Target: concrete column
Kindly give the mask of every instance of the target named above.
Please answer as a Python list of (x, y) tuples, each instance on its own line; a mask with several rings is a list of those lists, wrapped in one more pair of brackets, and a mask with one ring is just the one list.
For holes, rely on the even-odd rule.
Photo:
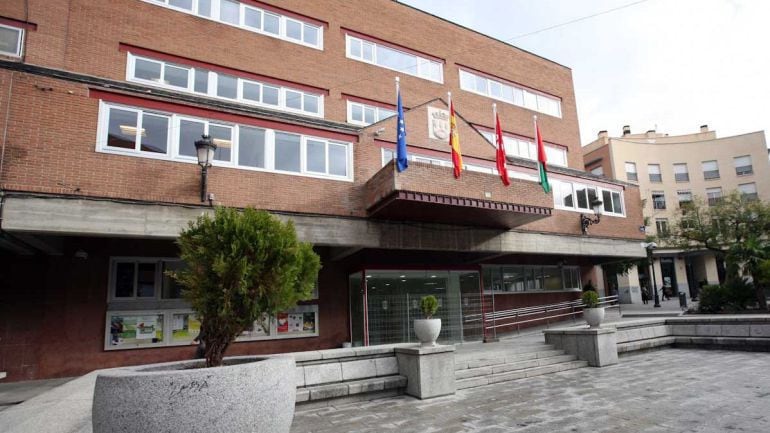
[(638, 270), (636, 266), (632, 267), (628, 273), (623, 275), (618, 275), (618, 285), (619, 283), (618, 292), (621, 303), (628, 303), (637, 304), (642, 302)]
[(399, 374), (408, 378), (406, 393), (415, 397), (423, 399), (452, 394), (456, 392), (455, 375), (455, 359), (454, 354), (455, 346), (439, 345), (431, 347), (408, 347), (395, 349), (398, 362)]
[(715, 285), (719, 284), (719, 280), (716, 262), (715, 256), (712, 254), (703, 255), (706, 273), (706, 277), (709, 285)]
[(677, 283), (677, 291), (685, 293), (689, 302), (690, 296), (689, 287), (687, 279), (686, 266), (684, 257), (679, 256), (675, 258), (675, 272)]
[[(659, 297), (662, 301), (662, 297), (663, 277), (662, 272), (660, 264), (660, 258), (653, 258), (654, 265), (654, 269), (656, 285), (658, 292)], [(652, 293), (653, 288), (651, 286), (650, 291), (651, 299), (654, 299), (654, 293)]]

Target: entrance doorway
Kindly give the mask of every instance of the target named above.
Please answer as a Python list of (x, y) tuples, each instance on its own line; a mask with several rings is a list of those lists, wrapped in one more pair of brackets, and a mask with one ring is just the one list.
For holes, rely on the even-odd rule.
[(661, 257), (660, 260), (661, 276), (663, 284), (661, 290), (664, 296), (672, 298), (677, 297), (678, 288), (676, 276), (675, 259), (671, 257)]

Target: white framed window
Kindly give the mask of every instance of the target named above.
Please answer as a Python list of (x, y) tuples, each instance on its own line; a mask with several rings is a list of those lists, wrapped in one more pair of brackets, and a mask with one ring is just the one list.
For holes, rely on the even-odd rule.
[(689, 182), (689, 175), (688, 168), (686, 163), (674, 163), (673, 167), (675, 179), (676, 182)]
[(628, 181), (634, 181), (634, 182), (638, 181), (638, 177), (636, 165), (634, 162), (625, 162), (625, 168), (626, 176)]
[(684, 204), (692, 202), (693, 198), (692, 193), (690, 190), (681, 190), (677, 191), (677, 196), (680, 208)]
[(324, 117), (324, 95), (294, 88), (244, 78), (196, 67), (187, 66), (128, 53), (127, 66), (127, 80), (188, 93), (194, 93), (220, 99), (232, 100), (240, 103), (298, 113), (316, 117)]
[(193, 163), (198, 163), (194, 143), (204, 134), (210, 135), (217, 146), (214, 157), (213, 165), (349, 181), (353, 180), (353, 152), (351, 143), (270, 129), (230, 123), (103, 102), (100, 105), (99, 121), (96, 150), (101, 152)]
[(722, 187), (715, 187), (713, 188), (707, 188), (706, 191), (707, 201), (709, 206), (715, 206), (721, 201), (722, 197)]
[[(409, 161), (420, 162), (445, 167), (453, 167), (451, 160), (424, 156), (411, 153), (407, 155)], [(465, 164), (464, 162), (463, 167), (465, 170), (489, 174), (497, 174), (497, 170), (495, 168), (471, 164)], [(382, 166), (386, 165), (396, 158), (396, 152), (390, 149), (382, 148)], [(509, 169), (508, 173), (512, 176), (512, 173)]]
[(353, 124), (364, 126), (367, 126), (393, 116), (397, 114), (395, 110), (385, 108), (347, 100), (347, 122)]
[(660, 210), (666, 210), (666, 205), (665, 192), (663, 191), (652, 191), (652, 199), (653, 209)]
[(166, 275), (166, 271), (180, 269), (183, 263), (179, 258), (137, 257), (113, 257), (110, 261), (109, 288), (108, 301), (129, 301), (175, 299), (181, 299), (181, 288), (174, 279)]
[[(506, 156), (517, 157), (537, 161), (537, 148), (534, 142), (529, 140), (518, 138), (503, 134), (503, 139)], [(567, 167), (567, 151), (564, 147), (545, 144), (546, 154), (549, 165), (560, 166)], [(493, 132), (485, 130), (480, 130), (480, 132), (485, 139), (496, 147), (496, 136)]]
[(740, 184), (738, 186), (738, 190), (740, 191), (741, 195), (744, 200), (758, 200), (758, 196), (757, 192), (756, 183), (752, 183)]
[(745, 176), (753, 174), (753, 167), (751, 157), (749, 154), (744, 156), (736, 157), (734, 159), (734, 164), (737, 176)]
[(384, 45), (346, 34), (346, 54), (349, 58), (368, 63), (439, 83), (443, 83), (443, 63), (414, 54), (409, 53)]
[(464, 90), (521, 107), (523, 107), (556, 117), (561, 118), (561, 100), (555, 97), (546, 95), (524, 87), (486, 77), (460, 68), (460, 87)]
[(669, 222), (667, 218), (656, 218), (655, 223), (656, 221), (656, 232), (658, 236), (664, 238), (670, 236), (669, 227)]
[(167, 7), (174, 10), (194, 15), (253, 32), (317, 49), (323, 50), (323, 27), (248, 4), (232, 0), (142, 0), (149, 3)]
[(658, 183), (662, 182), (662, 178), (660, 166), (659, 164), (648, 164), (648, 174), (650, 182), (654, 182)]
[(21, 57), (22, 53), (24, 33), (24, 29), (16, 27), (0, 24), (0, 55), (5, 55), (15, 57)]
[(702, 161), (702, 169), (704, 177), (704, 180), (719, 179), (720, 177), (718, 163), (715, 159), (710, 161)]
[(621, 217), (625, 217), (623, 195), (621, 191), (597, 186), (578, 183), (561, 180), (554, 180), (551, 182), (553, 187), (555, 207), (559, 209), (581, 212), (593, 212), (591, 202), (597, 199), (602, 201), (603, 214)]

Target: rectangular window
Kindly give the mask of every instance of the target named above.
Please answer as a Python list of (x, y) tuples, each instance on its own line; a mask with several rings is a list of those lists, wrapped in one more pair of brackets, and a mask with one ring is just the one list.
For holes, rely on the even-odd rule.
[(396, 111), (389, 109), (357, 102), (347, 101), (347, 119), (348, 123), (366, 126), (396, 115)]
[[(506, 156), (522, 158), (532, 160), (537, 160), (537, 152), (536, 147), (533, 141), (525, 140), (512, 137), (504, 133), (503, 138)], [(567, 151), (565, 147), (545, 144), (548, 165), (562, 166), (567, 168)], [(490, 143), (496, 147), (496, 138), (493, 132), (485, 130), (479, 130), (482, 136)]]
[(556, 117), (561, 117), (561, 102), (559, 98), (539, 93), (514, 84), (491, 78), (485, 77), (479, 74), (460, 69), (460, 87), (464, 90), (479, 94), (517, 106), (527, 108)]
[(653, 209), (663, 210), (666, 209), (666, 205), (665, 194), (663, 191), (653, 191), (652, 193)]
[(680, 190), (682, 191), (677, 191), (677, 196), (680, 208), (681, 208), (683, 204), (690, 203), (692, 202), (692, 195), (691, 191), (687, 190)]
[[(181, 65), (134, 55), (129, 52), (127, 80), (185, 92), (202, 94), (212, 97), (229, 100), (251, 105), (265, 106), (285, 111), (297, 112), (313, 116), (323, 117), (323, 95), (293, 88), (267, 84), (201, 68)], [(212, 88), (208, 87), (211, 79)]]
[(197, 162), (197, 153), (194, 144), (204, 134), (210, 135), (217, 148), (214, 154), (214, 164), (268, 171), (277, 171), (344, 180), (352, 180), (350, 143), (339, 142), (326, 139), (243, 125), (233, 124), (110, 104), (102, 102), (100, 107), (97, 151), (109, 153), (130, 154), (175, 161)]
[(668, 219), (664, 218), (657, 218), (656, 221), (656, 231), (658, 236), (662, 238), (665, 238), (669, 236), (669, 228)]
[(722, 187), (717, 187), (715, 188), (706, 188), (706, 192), (708, 204), (710, 206), (715, 206), (721, 201), (722, 197)]
[(638, 181), (638, 177), (637, 173), (636, 164), (633, 162), (626, 162), (625, 165), (626, 176), (628, 181), (634, 181), (634, 182)]
[(740, 191), (742, 199), (750, 201), (758, 200), (758, 196), (756, 187), (756, 183), (747, 183), (738, 185), (738, 190)]
[(704, 178), (704, 180), (719, 179), (720, 177), (718, 165), (717, 161), (713, 160), (713, 161), (702, 161), (702, 167)]
[(734, 160), (734, 164), (737, 176), (744, 176), (753, 174), (753, 167), (751, 158), (750, 154), (745, 156), (735, 157)]
[(181, 298), (181, 287), (177, 285), (175, 281), (167, 275), (166, 271), (174, 271), (182, 268), (183, 264), (179, 259), (145, 258), (115, 258), (111, 260), (109, 299), (121, 301), (130, 300), (163, 299), (176, 299)]
[(622, 199), (622, 193), (618, 191), (599, 187), (582, 185), (560, 180), (552, 180), (554, 194), (555, 206), (560, 209), (574, 210), (582, 212), (592, 212), (593, 210), (591, 203), (598, 198), (602, 203), (602, 207), (603, 213), (615, 216), (624, 216), (624, 207)]
[(686, 163), (678, 163), (673, 165), (675, 180), (677, 182), (689, 182), (689, 174), (688, 169)]
[(580, 290), (580, 268), (576, 266), (548, 266), (529, 265), (525, 266), (484, 266), (482, 271), (485, 290), (501, 293), (518, 293), (532, 291), (565, 291)]
[(322, 27), (296, 18), (292, 18), (233, 0), (143, 0), (150, 3), (169, 7), (177, 11), (200, 16), (211, 20), (257, 33), (318, 49), (323, 49)]
[(353, 59), (372, 64), (436, 82), (443, 83), (443, 64), (437, 61), (424, 57), (409, 53), (384, 45), (365, 40), (351, 35), (346, 35), (347, 50), (346, 48), (347, 57)]
[(648, 173), (650, 182), (655, 182), (657, 183), (662, 182), (662, 177), (659, 164), (648, 164)]

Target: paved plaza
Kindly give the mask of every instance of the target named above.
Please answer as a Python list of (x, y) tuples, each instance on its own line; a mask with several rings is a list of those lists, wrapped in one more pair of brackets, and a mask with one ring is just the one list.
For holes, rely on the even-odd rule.
[(587, 368), (460, 391), (453, 396), (421, 401), (407, 396), (321, 408), (304, 410), (300, 407), (295, 416), (292, 433), (387, 432), (546, 432), (770, 432), (770, 353), (675, 349), (666, 349), (623, 357), (619, 365), (602, 368)]

